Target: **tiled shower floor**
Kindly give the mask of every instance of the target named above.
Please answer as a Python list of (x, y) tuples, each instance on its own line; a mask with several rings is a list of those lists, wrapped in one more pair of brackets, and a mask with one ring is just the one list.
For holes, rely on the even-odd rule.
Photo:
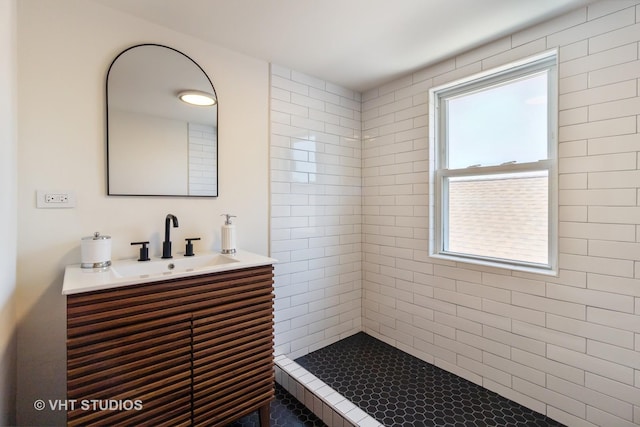
[(557, 422), (468, 381), (405, 353), (364, 333), (359, 333), (297, 359), (296, 362), (385, 426), (563, 426)]

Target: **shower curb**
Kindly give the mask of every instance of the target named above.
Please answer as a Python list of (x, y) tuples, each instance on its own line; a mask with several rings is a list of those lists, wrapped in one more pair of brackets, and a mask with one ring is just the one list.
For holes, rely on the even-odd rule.
[(383, 425), (308, 371), (297, 363), (284, 355), (275, 356), (275, 373), (276, 381), (292, 395), (326, 424), (330, 427), (384, 427)]

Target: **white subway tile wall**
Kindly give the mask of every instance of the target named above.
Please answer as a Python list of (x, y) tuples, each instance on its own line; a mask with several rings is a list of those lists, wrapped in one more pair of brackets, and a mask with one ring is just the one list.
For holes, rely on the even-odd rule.
[[(272, 255), (283, 260), (276, 268), (276, 350), (294, 358), (360, 330), (568, 425), (640, 426), (640, 0), (603, 0), (417, 72), (360, 95), (277, 66), (272, 67)], [(559, 276), (553, 277), (433, 259), (428, 256), (431, 163), (428, 94), (431, 87), (554, 48), (559, 48), (559, 225)]]
[(271, 65), (271, 255), (280, 261), (275, 268), (275, 352), (295, 358), (361, 331), (362, 273), (362, 227), (361, 106), (360, 94), (283, 67)]
[[(640, 6), (638, 1), (602, 1), (474, 50), (363, 94), (363, 331), (423, 358), (569, 425), (640, 425), (639, 327), (640, 263), (640, 213), (638, 152), (640, 148)], [(426, 94), (429, 88), (467, 75), (553, 48), (559, 48), (559, 200), (560, 274), (558, 278), (436, 260), (426, 257), (430, 234), (427, 208), (431, 198), (424, 166), (433, 158), (429, 152), (428, 101)]]
[(188, 123), (189, 157), (189, 195), (208, 195), (217, 194), (217, 152), (216, 147), (217, 141), (216, 128), (212, 126)]

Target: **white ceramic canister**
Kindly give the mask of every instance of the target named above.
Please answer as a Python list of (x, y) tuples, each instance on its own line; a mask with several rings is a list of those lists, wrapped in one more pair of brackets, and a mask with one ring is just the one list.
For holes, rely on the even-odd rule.
[(93, 236), (84, 237), (81, 241), (81, 268), (105, 268), (111, 265), (111, 237), (103, 235), (96, 231)]

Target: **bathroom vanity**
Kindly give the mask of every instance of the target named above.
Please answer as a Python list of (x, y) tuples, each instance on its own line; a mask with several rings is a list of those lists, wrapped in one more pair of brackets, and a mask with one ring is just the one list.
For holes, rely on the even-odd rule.
[(111, 268), (99, 271), (81, 269), (79, 265), (66, 267), (63, 291), (67, 298), (67, 398), (70, 402), (67, 418), (68, 425), (225, 425), (256, 410), (260, 412), (261, 425), (269, 426), (269, 403), (274, 395), (273, 339), (273, 259), (245, 252), (229, 256), (217, 254), (169, 260), (157, 260), (146, 263), (130, 261), (114, 262)]

